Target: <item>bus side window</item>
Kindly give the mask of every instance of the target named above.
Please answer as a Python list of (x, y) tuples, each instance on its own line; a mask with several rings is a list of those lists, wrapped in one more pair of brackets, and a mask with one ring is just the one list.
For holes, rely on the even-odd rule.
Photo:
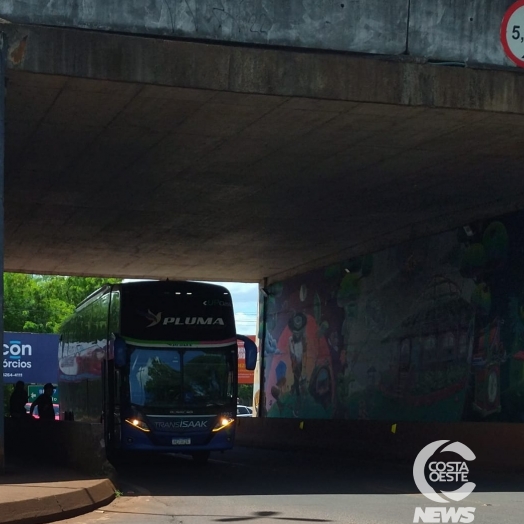
[(114, 390), (115, 405), (120, 405), (121, 397), (120, 393), (121, 387), (121, 370), (119, 369), (115, 369), (115, 381), (114, 385), (115, 391)]

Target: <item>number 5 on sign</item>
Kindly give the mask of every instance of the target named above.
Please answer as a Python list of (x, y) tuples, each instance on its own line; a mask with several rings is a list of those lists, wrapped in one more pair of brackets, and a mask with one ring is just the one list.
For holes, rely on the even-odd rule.
[(500, 37), (505, 53), (511, 61), (520, 67), (524, 67), (524, 0), (519, 0), (510, 6), (503, 19), (501, 26)]

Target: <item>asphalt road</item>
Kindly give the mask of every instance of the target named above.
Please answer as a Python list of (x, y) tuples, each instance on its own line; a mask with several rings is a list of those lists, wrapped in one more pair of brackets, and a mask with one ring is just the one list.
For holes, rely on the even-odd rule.
[[(413, 482), (411, 466), (346, 460), (336, 456), (324, 457), (303, 452), (288, 452), (238, 448), (236, 450), (212, 457), (207, 465), (197, 466), (191, 459), (179, 456), (148, 457), (131, 465), (119, 468), (119, 489), (122, 493), (113, 503), (91, 514), (63, 521), (72, 524), (90, 524), (106, 522), (110, 524), (200, 524), (232, 522), (260, 524), (282, 524), (286, 522), (378, 524), (405, 524), (413, 522), (416, 507), (437, 506), (418, 492)], [(474, 522), (478, 524), (522, 524), (524, 517), (524, 477), (515, 475), (483, 474), (472, 469), (469, 479), (477, 484), (477, 489), (461, 505), (476, 508)]]

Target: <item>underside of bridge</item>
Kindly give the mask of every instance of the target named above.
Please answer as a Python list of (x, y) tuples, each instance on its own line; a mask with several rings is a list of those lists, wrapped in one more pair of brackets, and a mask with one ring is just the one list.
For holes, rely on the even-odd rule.
[(447, 67), (394, 59), (193, 43), (52, 28), (5, 25), (10, 42), (6, 111), (5, 270), (56, 274), (238, 281), (259, 281), (299, 273), (345, 257), (374, 251), (395, 243), (458, 226), (472, 220), (517, 209), (524, 205), (523, 149), (524, 127), (522, 91), (524, 76), (516, 72)]

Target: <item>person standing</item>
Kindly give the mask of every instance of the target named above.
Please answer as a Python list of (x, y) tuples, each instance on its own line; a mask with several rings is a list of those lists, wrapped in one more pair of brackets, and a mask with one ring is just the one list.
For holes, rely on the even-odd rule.
[(52, 383), (46, 383), (43, 389), (43, 393), (36, 398), (31, 405), (30, 409), (30, 413), (32, 416), (36, 406), (38, 409), (38, 413), (40, 420), (55, 420), (55, 415), (54, 411), (52, 395), (55, 389)]
[(26, 410), (25, 406), (28, 401), (28, 395), (23, 381), (18, 381), (15, 386), (14, 390), (10, 398), (10, 416), (13, 418), (20, 418), (26, 415)]

